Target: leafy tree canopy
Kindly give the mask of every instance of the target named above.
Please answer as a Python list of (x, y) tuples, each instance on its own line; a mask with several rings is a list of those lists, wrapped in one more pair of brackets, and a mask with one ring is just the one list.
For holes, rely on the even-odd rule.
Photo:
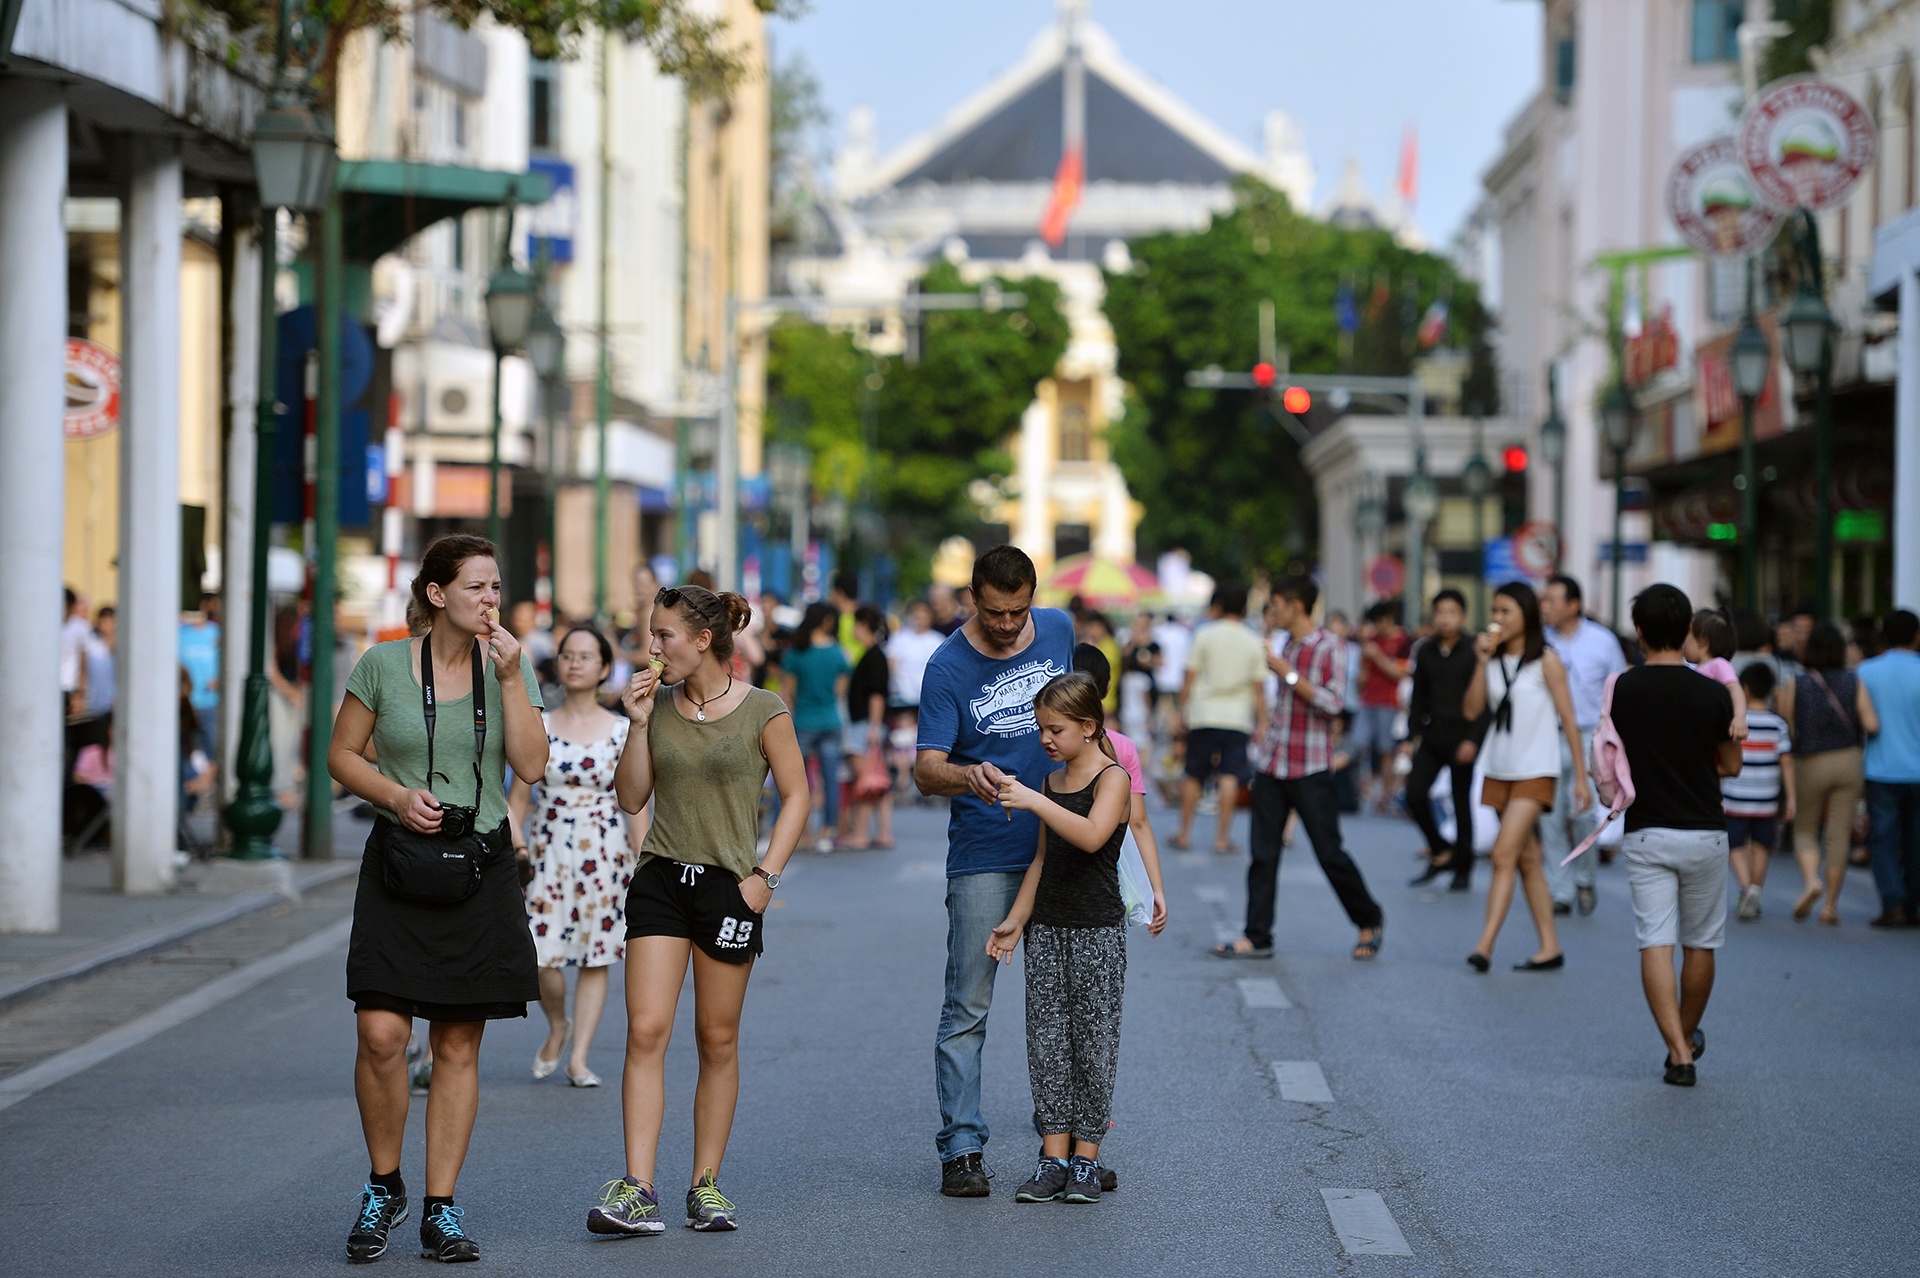
[[(1108, 276), (1105, 309), (1117, 339), (1120, 375), (1131, 385), (1128, 413), (1108, 431), (1113, 454), (1146, 514), (1139, 530), (1142, 556), (1182, 546), (1203, 570), (1229, 579), (1282, 571), (1309, 553), (1316, 531), (1310, 484), (1291, 435), (1246, 392), (1187, 388), (1185, 374), (1212, 365), (1244, 371), (1258, 360), (1260, 302), (1272, 299), (1277, 340), (1297, 373), (1408, 374), (1418, 318), (1436, 298), (1451, 299), (1444, 345), (1468, 348), (1474, 359), (1463, 397), (1469, 411), (1497, 412), (1497, 380), (1486, 335), (1491, 322), (1473, 286), (1437, 255), (1406, 249), (1385, 231), (1339, 228), (1295, 212), (1281, 193), (1250, 179), (1238, 184), (1235, 208), (1198, 233), (1163, 233), (1131, 242), (1132, 270)], [(1339, 316), (1343, 288), (1359, 326), (1349, 338)], [(1323, 429), (1335, 416), (1317, 401), (1309, 425)]]
[(1766, 46), (1761, 60), (1760, 77), (1763, 83), (1786, 76), (1812, 71), (1810, 51), (1825, 44), (1831, 32), (1834, 0), (1773, 0), (1772, 15), (1776, 20), (1786, 23), (1790, 29), (1787, 34)]
[[(923, 315), (918, 363), (869, 355), (850, 334), (790, 319), (771, 332), (768, 371), (772, 438), (803, 444), (811, 451), (815, 492), (856, 502), (870, 493), (909, 590), (920, 584), (940, 538), (975, 529), (980, 521), (967, 492), (976, 480), (998, 481), (1012, 470), (1004, 444), (1015, 432), (1040, 380), (1051, 374), (1067, 344), (1068, 322), (1060, 310), (1058, 287), (1046, 279), (996, 280), (1002, 290), (1026, 295), (1019, 310), (933, 312)], [(976, 292), (950, 263), (932, 265), (919, 284), (923, 293)], [(866, 447), (863, 395), (872, 394), (873, 448)]]

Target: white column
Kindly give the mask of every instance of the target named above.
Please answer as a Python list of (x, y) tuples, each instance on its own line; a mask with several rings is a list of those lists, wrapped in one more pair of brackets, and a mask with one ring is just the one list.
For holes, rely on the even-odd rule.
[(0, 278), (7, 294), (0, 308), (0, 594), (11, 614), (0, 632), (0, 721), (7, 726), (11, 755), (0, 781), (0, 932), (55, 932), (59, 925), (63, 712), (58, 705), (58, 634), (62, 621), (62, 541), (64, 510), (63, 378), (67, 296), (63, 207), (67, 184), (67, 113), (62, 89), (48, 81), (0, 77)]
[[(235, 757), (240, 739), (245, 680), (249, 672), (249, 634), (256, 441), (260, 280), (259, 242), (255, 230), (243, 227), (236, 232), (228, 290), (231, 321), (227, 338), (231, 353), (227, 403), (230, 424), (222, 558), (223, 625), (222, 632), (220, 770), (222, 801), (232, 798), (236, 785)], [(230, 201), (224, 208), (232, 211), (237, 205)]]
[(1893, 546), (1893, 591), (1895, 606), (1920, 610), (1920, 277), (1911, 263), (1901, 270), (1899, 282), (1899, 372), (1896, 387)]
[(122, 395), (118, 645), (113, 862), (115, 888), (130, 893), (160, 893), (172, 883), (178, 817), (180, 552), (179, 469), (179, 345), (182, 169), (176, 141), (134, 134), (127, 145), (128, 181), (122, 225)]

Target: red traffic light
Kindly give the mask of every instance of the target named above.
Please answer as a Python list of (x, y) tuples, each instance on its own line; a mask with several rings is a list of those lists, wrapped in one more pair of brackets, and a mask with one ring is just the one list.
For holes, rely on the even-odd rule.
[(1308, 412), (1312, 404), (1311, 393), (1302, 386), (1290, 386), (1283, 392), (1282, 403), (1287, 412), (1297, 415), (1303, 415)]
[(1272, 363), (1260, 362), (1254, 365), (1251, 371), (1252, 381), (1256, 387), (1264, 390), (1271, 387), (1276, 379), (1276, 371)]
[(1512, 445), (1504, 449), (1503, 458), (1505, 470), (1509, 473), (1520, 473), (1526, 471), (1528, 464), (1528, 452), (1524, 446)]

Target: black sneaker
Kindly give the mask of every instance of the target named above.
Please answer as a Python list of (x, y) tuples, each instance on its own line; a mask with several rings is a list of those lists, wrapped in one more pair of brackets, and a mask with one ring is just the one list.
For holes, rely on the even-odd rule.
[(1074, 1156), (1069, 1166), (1069, 1178), (1062, 1199), (1069, 1203), (1093, 1203), (1099, 1201), (1102, 1193), (1102, 1179), (1098, 1163), (1082, 1156)]
[(387, 1250), (389, 1230), (406, 1220), (409, 1211), (407, 1197), (392, 1193), (382, 1186), (367, 1182), (363, 1189), (359, 1215), (347, 1241), (348, 1260), (353, 1263), (368, 1263), (380, 1259)]
[(1039, 1156), (1035, 1173), (1031, 1179), (1017, 1189), (1015, 1195), (1016, 1201), (1026, 1203), (1049, 1202), (1059, 1199), (1065, 1191), (1069, 1178), (1069, 1164), (1064, 1160), (1048, 1156), (1043, 1153)]
[(476, 1261), (481, 1257), (477, 1242), (465, 1234), (461, 1222), (465, 1210), (450, 1203), (438, 1203), (430, 1209), (420, 1227), (421, 1251), (422, 1258), (449, 1263)]
[(1582, 886), (1577, 889), (1576, 897), (1578, 912), (1583, 916), (1592, 914), (1597, 906), (1597, 893), (1595, 888), (1591, 886)]
[(985, 1170), (981, 1153), (976, 1151), (954, 1157), (942, 1163), (941, 1193), (946, 1196), (967, 1198), (988, 1197), (990, 1193), (989, 1179)]
[(1117, 1173), (1111, 1168), (1101, 1164), (1101, 1187), (1104, 1192), (1112, 1192), (1116, 1190), (1118, 1185)]
[(605, 1235), (657, 1235), (664, 1232), (664, 1220), (660, 1213), (656, 1196), (651, 1188), (628, 1175), (603, 1185), (601, 1203), (588, 1211), (587, 1226), (591, 1233)]
[(687, 1228), (708, 1232), (731, 1231), (737, 1228), (736, 1208), (717, 1188), (715, 1173), (709, 1168), (689, 1191), (686, 1200)]

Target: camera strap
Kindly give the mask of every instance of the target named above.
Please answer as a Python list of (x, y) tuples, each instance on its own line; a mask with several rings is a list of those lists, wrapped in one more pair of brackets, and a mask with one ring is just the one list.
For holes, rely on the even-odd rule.
[[(470, 694), (473, 713), (475, 748), (474, 774), (475, 786), (475, 810), (479, 809), (484, 785), (479, 761), (484, 757), (486, 730), (486, 707), (483, 664), (477, 639), (471, 648), (472, 664), (472, 690)], [(434, 685), (430, 635), (422, 639), (420, 679), (423, 703), (423, 715), (427, 732), (427, 786), (431, 788), (433, 777), (437, 774), (434, 767), (433, 749), (437, 714), (437, 700)]]

